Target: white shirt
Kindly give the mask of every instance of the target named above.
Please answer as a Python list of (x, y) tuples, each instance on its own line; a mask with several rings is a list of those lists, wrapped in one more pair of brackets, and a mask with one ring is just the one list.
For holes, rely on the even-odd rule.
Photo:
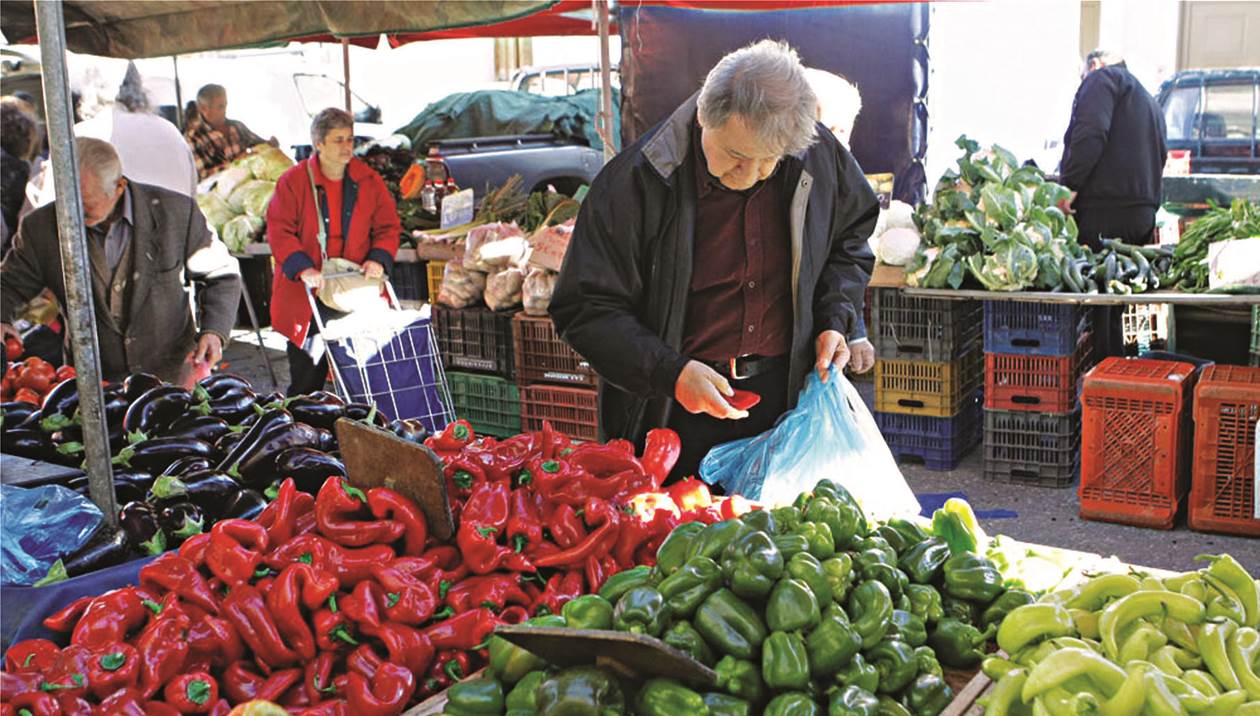
[(179, 130), (164, 118), (152, 113), (131, 113), (118, 106), (103, 110), (91, 119), (77, 124), (74, 129), (75, 135), (101, 139), (112, 143), (121, 158), (123, 174), (133, 181), (162, 187), (195, 198), (197, 172), (191, 151)]

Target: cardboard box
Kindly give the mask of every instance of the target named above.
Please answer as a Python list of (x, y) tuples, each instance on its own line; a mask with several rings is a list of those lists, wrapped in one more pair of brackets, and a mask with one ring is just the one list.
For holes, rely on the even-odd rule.
[(875, 267), (868, 285), (874, 287), (900, 287), (906, 285), (906, 281), (905, 268), (901, 266), (894, 266), (880, 263), (876, 263)]

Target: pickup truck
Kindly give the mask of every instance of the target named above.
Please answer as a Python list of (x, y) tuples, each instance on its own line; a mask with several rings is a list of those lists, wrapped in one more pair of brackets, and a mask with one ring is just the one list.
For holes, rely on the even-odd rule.
[(430, 143), (426, 160), (426, 177), (444, 182), (450, 176), (460, 188), (472, 188), (478, 201), (488, 189), (497, 187), (512, 175), (520, 175), (527, 192), (541, 191), (550, 186), (559, 192), (571, 195), (583, 185), (591, 182), (603, 165), (602, 153), (585, 144), (547, 134), (520, 135), (441, 140)]
[(1168, 149), (1190, 151), (1190, 171), (1195, 174), (1260, 174), (1260, 100), (1256, 97), (1260, 89), (1260, 69), (1254, 68), (1183, 70), (1164, 83), (1157, 98), (1165, 117)]

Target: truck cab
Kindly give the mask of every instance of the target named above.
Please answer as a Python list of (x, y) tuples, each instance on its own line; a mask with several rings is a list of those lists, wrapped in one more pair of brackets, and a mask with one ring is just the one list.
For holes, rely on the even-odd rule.
[(1237, 68), (1233, 69), (1188, 70), (1179, 72), (1163, 84), (1157, 98), (1164, 115), (1167, 128), (1167, 144), (1170, 151), (1182, 150), (1190, 152), (1190, 172), (1197, 174), (1260, 174), (1260, 68)]

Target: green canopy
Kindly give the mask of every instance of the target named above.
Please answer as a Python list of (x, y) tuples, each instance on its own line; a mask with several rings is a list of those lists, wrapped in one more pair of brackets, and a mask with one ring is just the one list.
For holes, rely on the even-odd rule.
[[(551, 7), (556, 0), (479, 0), (472, 2), (445, 0), (377, 0), (369, 3), (350, 0), (305, 0), (297, 3), (274, 0), (64, 0), (64, 11), (67, 46), (70, 51), (119, 58), (143, 58), (267, 44), (330, 34), (337, 37), (358, 37), (400, 32), (424, 32), (496, 23), (523, 17)], [(6, 39), (14, 44), (37, 41), (33, 5), (29, 0), (5, 0), (0, 3), (0, 27)]]
[[(603, 142), (595, 128), (595, 117), (599, 110), (599, 94), (597, 90), (584, 90), (568, 96), (554, 97), (514, 91), (483, 90), (450, 95), (429, 105), (396, 133), (406, 135), (418, 151), (430, 142), (447, 139), (543, 133), (584, 141), (596, 149), (603, 149)], [(620, 137), (620, 93), (614, 89), (613, 100), (613, 137)]]

